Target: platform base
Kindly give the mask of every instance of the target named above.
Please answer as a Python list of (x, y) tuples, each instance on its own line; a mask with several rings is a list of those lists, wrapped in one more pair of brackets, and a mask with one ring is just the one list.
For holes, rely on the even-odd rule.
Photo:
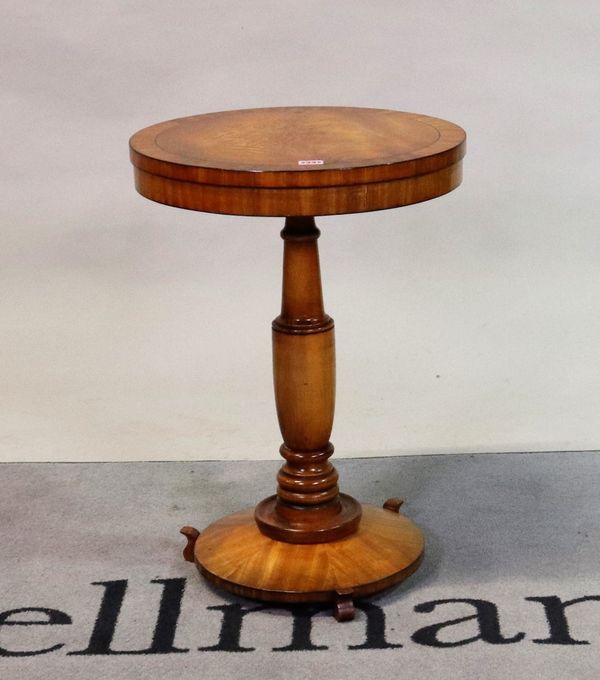
[(211, 525), (193, 540), (194, 561), (202, 574), (212, 583), (238, 595), (264, 601), (286, 603), (313, 602), (332, 602), (335, 610), (342, 610), (341, 619), (350, 618), (348, 611), (353, 599), (374, 594), (395, 585), (413, 573), (422, 561), (423, 551), (423, 537), (419, 528), (403, 515), (398, 514), (397, 506), (392, 509), (363, 504), (363, 515), (359, 528), (354, 534), (332, 542), (316, 544), (292, 544), (274, 540), (261, 533), (255, 523), (253, 509), (244, 510), (221, 519)]

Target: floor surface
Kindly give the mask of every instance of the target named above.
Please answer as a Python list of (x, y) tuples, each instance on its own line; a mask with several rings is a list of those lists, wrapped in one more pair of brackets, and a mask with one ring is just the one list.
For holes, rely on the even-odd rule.
[(402, 511), (424, 529), (427, 553), (421, 569), (401, 586), (362, 603), (354, 622), (337, 624), (326, 609), (266, 607), (210, 588), (180, 556), (184, 541), (177, 530), (187, 523), (200, 529), (225, 514), (253, 504), (273, 491), (277, 462), (249, 462), (57, 464), (5, 464), (0, 466), (0, 672), (2, 680), (64, 678), (264, 678), (294, 680), (312, 675), (331, 678), (411, 677), (499, 678), (597, 679), (600, 663), (600, 453), (576, 453), (456, 455), (337, 460), (343, 490), (366, 502), (378, 503), (395, 494), (407, 499)]

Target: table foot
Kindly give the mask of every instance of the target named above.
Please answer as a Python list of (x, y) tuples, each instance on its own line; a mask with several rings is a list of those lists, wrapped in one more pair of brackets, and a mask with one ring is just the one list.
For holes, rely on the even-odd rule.
[(190, 526), (185, 526), (180, 529), (180, 533), (187, 537), (187, 543), (183, 550), (183, 556), (186, 561), (194, 563), (194, 549), (196, 541), (200, 534), (198, 530)]
[(339, 622), (352, 621), (355, 616), (355, 609), (352, 597), (352, 590), (342, 591), (336, 593), (336, 599), (333, 608), (333, 617)]
[(386, 500), (383, 505), (383, 508), (390, 511), (398, 513), (400, 508), (403, 504), (404, 500), (397, 497), (393, 497)]
[(268, 602), (292, 603), (309, 602), (331, 602), (337, 620), (351, 620), (353, 613), (353, 600), (380, 592), (402, 581), (416, 571), (422, 560), (424, 543), (420, 529), (406, 517), (389, 509), (363, 504), (363, 518), (356, 532), (339, 540), (315, 544), (297, 544), (274, 540), (261, 532), (255, 522), (253, 509), (244, 510), (223, 518), (209, 526), (195, 539), (188, 534), (188, 545), (193, 544), (194, 561), (202, 575), (210, 582), (237, 595)]

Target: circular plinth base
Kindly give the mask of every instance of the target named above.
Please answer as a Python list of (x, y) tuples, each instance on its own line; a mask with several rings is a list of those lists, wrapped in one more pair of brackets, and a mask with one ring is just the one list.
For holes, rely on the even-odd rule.
[(358, 529), (354, 534), (332, 542), (315, 544), (292, 544), (274, 540), (261, 533), (255, 523), (253, 508), (241, 511), (219, 520), (203, 531), (195, 542), (194, 557), (198, 569), (212, 583), (241, 596), (272, 602), (323, 602), (335, 600), (342, 594), (353, 598), (372, 595), (404, 580), (418, 568), (423, 556), (423, 537), (420, 529), (408, 519), (394, 511), (363, 504), (363, 515)]

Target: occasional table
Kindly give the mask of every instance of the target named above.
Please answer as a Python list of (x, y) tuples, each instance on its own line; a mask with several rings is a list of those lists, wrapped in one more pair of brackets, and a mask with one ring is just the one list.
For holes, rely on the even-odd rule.
[(211, 583), (240, 595), (270, 602), (331, 602), (338, 621), (354, 617), (353, 599), (377, 593), (405, 579), (417, 569), (423, 557), (423, 533), (399, 511), (402, 501), (391, 497), (380, 507), (362, 503), (338, 490), (338, 474), (329, 460), (334, 448), (329, 440), (333, 421), (335, 393), (334, 323), (323, 306), (315, 216), (364, 212), (398, 207), (432, 199), (449, 192), (460, 184), (466, 133), (455, 124), (428, 116), (382, 109), (339, 107), (283, 107), (210, 113), (162, 122), (139, 131), (129, 141), (137, 191), (152, 201), (191, 210), (234, 215), (284, 217), (283, 287), (281, 312), (272, 323), (274, 382), (277, 413), (283, 441), (280, 452), (285, 461), (277, 476), (277, 492), (253, 507), (224, 517), (200, 532), (188, 525), (180, 531), (189, 539), (183, 553)]

